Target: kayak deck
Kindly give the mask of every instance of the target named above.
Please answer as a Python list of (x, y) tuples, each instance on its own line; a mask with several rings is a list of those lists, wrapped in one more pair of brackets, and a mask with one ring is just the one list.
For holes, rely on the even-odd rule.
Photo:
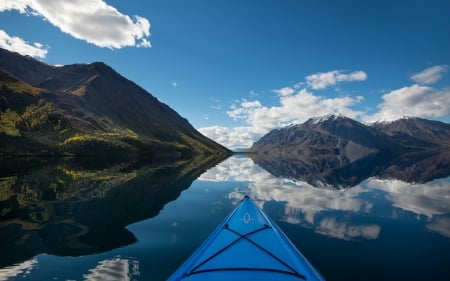
[(249, 197), (245, 196), (241, 202), (227, 218), (216, 229), (207, 239), (182, 265), (168, 280), (287, 280), (324, 280), (320, 275), (296, 248), (279, 228)]

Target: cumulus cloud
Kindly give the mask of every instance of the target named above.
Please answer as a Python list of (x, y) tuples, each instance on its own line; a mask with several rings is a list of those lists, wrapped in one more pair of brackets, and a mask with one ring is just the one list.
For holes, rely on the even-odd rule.
[(379, 110), (376, 114), (364, 117), (367, 122), (395, 120), (404, 116), (414, 116), (428, 118), (435, 118), (450, 115), (450, 88), (440, 90), (431, 87), (414, 84), (414, 85), (392, 91), (382, 96), (383, 102), (378, 106)]
[(142, 17), (136, 15), (132, 17), (122, 14), (115, 8), (107, 4), (102, 0), (73, 0), (69, 1), (65, 0), (56, 1), (36, 0), (2, 0), (0, 3), (0, 11), (14, 10), (31, 15), (40, 16), (64, 32), (78, 39), (83, 40), (100, 47), (115, 48), (120, 48), (128, 46), (145, 47), (150, 47), (150, 43), (148, 39), (150, 35), (150, 24), (148, 20)]
[(242, 148), (247, 148), (251, 146), (255, 140), (262, 136), (261, 134), (256, 132), (250, 127), (234, 127), (212, 126), (208, 127), (200, 128), (199, 131), (206, 136), (227, 147), (231, 149)]
[(350, 73), (346, 73), (342, 71), (338, 70), (331, 71), (322, 73), (317, 73), (310, 75), (306, 77), (307, 84), (313, 89), (318, 90), (327, 88), (327, 87), (336, 85), (338, 82), (361, 81), (367, 80), (367, 74), (363, 71), (355, 71)]
[(274, 90), (274, 92), (278, 95), (282, 97), (291, 95), (291, 94), (295, 93), (295, 90), (293, 88), (289, 87), (285, 87), (283, 88), (282, 88), (278, 90)]
[(31, 44), (18, 37), (7, 34), (4, 30), (0, 30), (0, 47), (12, 51), (17, 52), (23, 55), (28, 55), (35, 58), (45, 58), (48, 52), (46, 47), (40, 43), (35, 42)]
[(435, 65), (437, 66), (430, 67), (426, 69), (419, 73), (412, 75), (411, 78), (414, 82), (421, 84), (432, 84), (437, 82), (442, 78), (443, 74), (447, 72), (449, 67), (448, 65)]

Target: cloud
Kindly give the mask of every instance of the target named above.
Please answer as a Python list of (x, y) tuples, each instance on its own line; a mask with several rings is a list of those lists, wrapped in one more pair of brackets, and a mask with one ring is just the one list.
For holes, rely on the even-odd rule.
[(421, 84), (432, 84), (437, 82), (442, 78), (443, 74), (447, 72), (449, 67), (448, 65), (438, 65), (426, 69), (419, 73), (412, 75), (411, 78), (414, 82)]
[(0, 30), (0, 47), (12, 51), (17, 52), (23, 55), (28, 55), (35, 58), (45, 58), (48, 52), (45, 46), (39, 43), (35, 43), (31, 44), (18, 37), (8, 35), (4, 30)]
[(361, 81), (367, 80), (367, 74), (363, 71), (356, 71), (349, 73), (345, 73), (339, 70), (335, 70), (323, 73), (316, 73), (305, 77), (308, 85), (313, 89), (318, 90), (327, 88), (327, 87), (336, 85), (338, 82)]
[(251, 127), (232, 127), (212, 126), (208, 127), (200, 128), (199, 131), (206, 136), (227, 147), (231, 149), (242, 148), (246, 148), (251, 146), (255, 140), (262, 136), (261, 134), (253, 131)]
[[(312, 117), (322, 116), (332, 114), (340, 114), (355, 119), (367, 122), (395, 120), (405, 116), (413, 116), (427, 118), (438, 118), (450, 115), (450, 88), (437, 89), (426, 85), (416, 84), (393, 90), (383, 95), (382, 100), (377, 106), (377, 112), (370, 114), (366, 111), (355, 110), (354, 107), (362, 104), (365, 100), (363, 96), (347, 95), (334, 97), (318, 95), (315, 90), (320, 90), (343, 81), (359, 81), (366, 80), (368, 75), (363, 71), (356, 71), (348, 73), (336, 70), (328, 72), (313, 74), (305, 77), (307, 83), (298, 83), (278, 89), (272, 90), (277, 96), (279, 104), (272, 106), (265, 106), (259, 99), (250, 100), (244, 99), (236, 100), (227, 112), (228, 116), (234, 121), (245, 122), (248, 126), (241, 126), (237, 128), (221, 127), (216, 126), (202, 129), (203, 134), (230, 148), (237, 147), (249, 147), (257, 140), (271, 130), (292, 124), (301, 123)], [(426, 70), (421, 73), (435, 73), (428, 76), (428, 81), (433, 77), (441, 76), (446, 70), (448, 66), (440, 66), (431, 70)]]
[(291, 94), (295, 93), (295, 90), (293, 88), (289, 87), (285, 87), (283, 88), (282, 88), (278, 90), (274, 90), (274, 92), (278, 95), (282, 97), (291, 95)]
[(390, 92), (382, 96), (383, 102), (378, 106), (379, 110), (376, 114), (364, 117), (364, 120), (368, 122), (394, 120), (406, 116), (414, 116), (428, 118), (435, 118), (450, 115), (450, 89), (436, 89), (431, 87), (414, 84), (414, 85), (398, 89)]
[(150, 47), (151, 45), (148, 39), (150, 35), (150, 24), (148, 20), (139, 16), (130, 17), (122, 14), (115, 8), (106, 4), (103, 0), (73, 0), (69, 1), (65, 0), (56, 1), (36, 0), (2, 0), (0, 3), (0, 11), (15, 10), (29, 15), (40, 16), (64, 32), (78, 39), (83, 40), (100, 47), (105, 47), (113, 49), (129, 46), (144, 47)]
[(287, 93), (291, 92), (292, 94), (279, 96), (279, 105), (270, 107), (263, 106), (259, 100), (250, 101), (246, 99), (238, 100), (232, 105), (227, 113), (229, 117), (235, 121), (245, 121), (249, 126), (242, 126), (234, 128), (215, 126), (198, 129), (206, 136), (213, 139), (219, 143), (230, 148), (245, 147), (249, 147), (259, 138), (273, 129), (288, 125), (292, 123), (301, 123), (313, 116), (320, 116), (330, 114), (341, 114), (353, 118), (364, 115), (363, 112), (352, 110), (351, 107), (361, 102), (363, 98), (359, 96), (355, 97), (346, 96), (342, 97), (332, 97), (332, 98), (317, 96), (305, 89), (297, 91), (293, 88), (283, 88), (275, 91)]

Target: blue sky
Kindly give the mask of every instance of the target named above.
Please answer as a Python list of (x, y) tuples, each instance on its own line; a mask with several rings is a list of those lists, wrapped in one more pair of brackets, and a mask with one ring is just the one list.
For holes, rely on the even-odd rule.
[(103, 61), (177, 111), (204, 134), (231, 148), (248, 146), (271, 129), (293, 123), (303, 122), (310, 117), (331, 114), (342, 114), (360, 121), (392, 120), (405, 116), (416, 116), (450, 122), (450, 1), (408, 0), (339, 1), (273, 0), (126, 0), (61, 0), (55, 1), (33, 0), (1, 0), (0, 5), (0, 47), (30, 55), (48, 64), (89, 63), (95, 61)]

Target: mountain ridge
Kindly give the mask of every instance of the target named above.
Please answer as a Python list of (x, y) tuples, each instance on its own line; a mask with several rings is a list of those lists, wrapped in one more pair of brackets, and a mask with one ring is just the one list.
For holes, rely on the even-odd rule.
[(193, 128), (189, 121), (129, 79), (125, 78), (103, 62), (96, 62), (88, 64), (74, 64), (62, 66), (52, 66), (0, 48), (0, 118), (2, 126), (0, 130), (0, 142), (4, 144), (0, 153), (8, 155), (21, 154), (99, 154), (109, 155), (114, 152), (132, 155), (143, 155), (154, 158), (164, 157), (175, 158), (182, 156), (187, 157), (200, 153), (228, 155), (232, 153), (228, 149), (207, 138)]

